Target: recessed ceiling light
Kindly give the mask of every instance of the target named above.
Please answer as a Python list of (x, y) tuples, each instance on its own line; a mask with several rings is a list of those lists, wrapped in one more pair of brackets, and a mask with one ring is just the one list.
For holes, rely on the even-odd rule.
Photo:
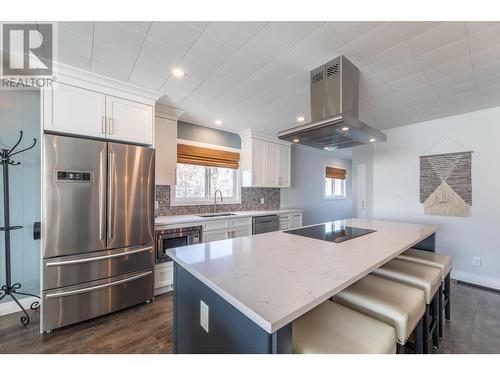
[(297, 117), (297, 121), (300, 122), (306, 121), (304, 120), (306, 119), (302, 116), (298, 116), (300, 117)]
[(185, 75), (185, 74), (184, 70), (180, 69), (181, 68), (176, 68), (172, 70), (172, 73), (175, 77), (180, 78), (184, 77)]
[(370, 142), (372, 143), (376, 141), (376, 139), (374, 138), (370, 138), (369, 141)]
[(329, 147), (325, 146), (324, 149), (325, 150), (329, 150)]
[(222, 125), (222, 120), (218, 119), (213, 122), (217, 125)]
[(341, 130), (344, 131), (348, 131), (349, 129), (349, 127), (348, 126), (344, 126), (344, 128), (343, 126)]
[(293, 142), (298, 143), (299, 141), (299, 139), (294, 139)]

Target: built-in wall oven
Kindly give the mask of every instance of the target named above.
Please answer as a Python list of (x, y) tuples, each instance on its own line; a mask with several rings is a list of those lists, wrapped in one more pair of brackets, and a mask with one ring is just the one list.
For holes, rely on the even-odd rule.
[(189, 245), (198, 244), (201, 242), (202, 226), (194, 226), (192, 227), (166, 229), (160, 229), (156, 230), (156, 264), (171, 261), (171, 258), (166, 253), (167, 249), (185, 246)]

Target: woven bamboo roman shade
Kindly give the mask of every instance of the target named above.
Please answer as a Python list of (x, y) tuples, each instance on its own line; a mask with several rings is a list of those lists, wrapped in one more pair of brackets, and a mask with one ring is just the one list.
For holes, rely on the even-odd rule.
[(177, 144), (177, 162), (180, 163), (200, 165), (225, 168), (238, 169), (239, 167), (240, 154), (239, 153), (222, 150), (183, 144)]
[(332, 167), (326, 167), (326, 171), (325, 172), (326, 178), (345, 179), (346, 174), (346, 170), (344, 169)]

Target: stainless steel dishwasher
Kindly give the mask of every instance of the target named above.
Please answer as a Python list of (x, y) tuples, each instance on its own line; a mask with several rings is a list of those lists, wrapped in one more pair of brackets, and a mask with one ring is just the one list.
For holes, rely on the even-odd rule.
[(279, 230), (279, 215), (268, 215), (266, 216), (253, 217), (253, 224), (252, 228), (253, 228), (252, 232), (254, 235), (257, 234), (275, 231)]

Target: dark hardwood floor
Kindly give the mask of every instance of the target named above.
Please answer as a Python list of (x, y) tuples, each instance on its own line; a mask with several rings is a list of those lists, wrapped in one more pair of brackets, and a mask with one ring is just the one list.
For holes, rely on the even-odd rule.
[[(42, 335), (38, 333), (39, 312), (32, 313), (33, 321), (26, 329), (19, 324), (20, 313), (0, 317), (0, 353), (146, 353), (151, 354), (172, 353), (172, 294), (158, 296), (151, 304), (144, 304), (96, 319), (54, 331), (50, 334)], [(452, 283), (452, 321), (446, 323), (443, 339), (436, 353), (500, 353), (500, 294), (454, 283)]]
[(19, 321), (20, 313), (12, 314), (0, 317), (0, 353), (14, 353), (89, 354), (96, 353), (151, 354), (172, 353), (172, 294), (168, 293), (157, 297), (149, 304), (143, 304), (111, 314), (67, 327), (55, 330), (48, 334), (39, 334), (39, 312), (31, 312), (32, 321), (28, 327), (23, 327)]

